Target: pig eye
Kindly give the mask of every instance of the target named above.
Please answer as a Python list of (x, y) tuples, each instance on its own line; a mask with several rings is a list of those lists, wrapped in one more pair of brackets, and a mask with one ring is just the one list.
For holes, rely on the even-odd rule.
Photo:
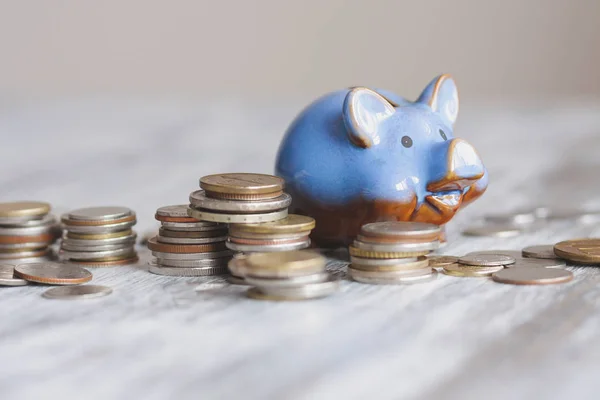
[(413, 144), (413, 143), (412, 139), (408, 136), (403, 136), (401, 140), (403, 146), (407, 148), (410, 148)]
[(442, 129), (439, 129), (440, 136), (446, 141), (447, 141), (447, 137), (445, 133)]

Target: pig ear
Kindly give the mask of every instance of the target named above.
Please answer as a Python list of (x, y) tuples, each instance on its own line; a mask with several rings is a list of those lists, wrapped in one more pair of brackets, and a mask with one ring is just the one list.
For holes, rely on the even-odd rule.
[(457, 118), (459, 107), (458, 93), (456, 85), (454, 81), (450, 75), (444, 74), (434, 79), (424, 90), (418, 99), (417, 102), (423, 103), (429, 105), (433, 111), (438, 113), (448, 125), (452, 126), (455, 122)]
[(384, 97), (372, 90), (362, 87), (358, 87), (352, 89), (346, 96), (343, 107), (343, 118), (348, 134), (350, 140), (356, 145), (363, 148), (368, 148), (379, 143), (380, 139), (378, 132), (381, 122), (391, 116), (395, 111), (394, 107)]

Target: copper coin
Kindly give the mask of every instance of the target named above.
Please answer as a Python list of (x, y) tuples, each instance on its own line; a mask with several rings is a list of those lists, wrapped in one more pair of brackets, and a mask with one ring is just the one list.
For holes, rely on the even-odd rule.
[(564, 269), (559, 269), (528, 267), (523, 268), (513, 268), (507, 269), (497, 272), (492, 275), (493, 280), (497, 282), (518, 285), (536, 285), (555, 284), (568, 282), (573, 279), (573, 273)]
[(0, 235), (0, 244), (26, 243), (35, 243), (46, 242), (49, 244), (53, 242), (56, 238), (56, 235), (48, 233), (49, 234), (44, 234), (32, 236), (16, 236)]
[(556, 259), (558, 258), (554, 252), (554, 245), (538, 245), (534, 246), (530, 246), (523, 249), (522, 252), (523, 257), (538, 259)]
[(69, 219), (63, 216), (61, 219), (62, 223), (68, 226), (96, 226), (111, 225), (123, 223), (136, 221), (136, 216), (134, 213), (133, 215), (127, 216), (122, 218), (110, 220), (77, 220)]
[(554, 247), (555, 254), (559, 257), (578, 264), (600, 264), (600, 239), (578, 239), (576, 240), (571, 240), (558, 243)]
[(139, 259), (136, 255), (135, 257), (125, 259), (121, 259), (105, 261), (80, 261), (72, 260), (68, 261), (68, 264), (77, 265), (81, 265), (87, 267), (107, 267), (127, 265), (138, 263)]
[(253, 239), (239, 238), (231, 236), (229, 238), (230, 242), (235, 243), (241, 244), (256, 245), (268, 245), (287, 244), (291, 244), (296, 243), (305, 242), (309, 239), (308, 235), (299, 238), (285, 239)]
[(229, 200), (249, 201), (260, 200), (267, 200), (275, 198), (284, 194), (283, 190), (281, 190), (269, 193), (257, 194), (246, 194), (224, 193), (214, 192), (205, 190), (205, 195), (210, 198), (216, 199)]
[(148, 240), (148, 248), (152, 251), (167, 253), (198, 253), (216, 251), (225, 250), (227, 249), (224, 242), (204, 244), (192, 245), (183, 245), (167, 244), (158, 242), (156, 236)]
[(83, 268), (72, 265), (65, 264), (49, 263), (42, 263), (22, 264), (15, 267), (15, 276), (31, 282), (56, 285), (75, 285), (89, 282), (92, 278), (92, 274)]
[(209, 238), (222, 236), (227, 234), (227, 229), (225, 228), (220, 229), (216, 230), (206, 231), (175, 231), (167, 229), (161, 227), (159, 230), (159, 235), (164, 237), (179, 238)]
[(200, 187), (211, 192), (241, 194), (256, 194), (271, 193), (283, 190), (285, 182), (282, 178), (272, 175), (249, 173), (228, 173), (224, 174), (218, 174), (205, 176), (200, 179)]

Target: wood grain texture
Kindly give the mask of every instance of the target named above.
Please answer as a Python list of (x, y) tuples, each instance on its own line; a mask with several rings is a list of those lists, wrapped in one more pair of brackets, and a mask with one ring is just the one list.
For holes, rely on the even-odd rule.
[[(484, 279), (441, 276), (434, 282), (407, 286), (375, 286), (343, 281), (339, 294), (317, 301), (286, 303), (261, 302), (244, 298), (243, 288), (228, 285), (222, 277), (178, 278), (156, 276), (146, 272), (147, 250), (138, 266), (93, 269), (93, 283), (113, 287), (112, 296), (79, 302), (42, 299), (43, 286), (0, 289), (0, 389), (2, 399), (305, 399), (526, 399), (596, 399), (600, 390), (600, 347), (596, 343), (600, 325), (600, 270), (593, 267), (572, 267), (576, 279), (568, 284), (544, 287), (510, 286)], [(5, 106), (0, 112), (0, 200), (35, 199), (50, 201), (58, 212), (91, 205), (126, 205), (138, 212), (140, 234), (158, 227), (152, 216), (159, 206), (185, 203), (202, 175), (226, 171), (271, 172), (279, 138), (300, 105), (263, 105), (221, 102), (210, 104), (90, 99), (56, 104)], [(514, 249), (600, 233), (599, 226), (557, 222), (512, 239), (461, 237), (460, 230), (486, 213), (538, 205), (599, 207), (600, 104), (566, 104), (550, 108), (463, 108), (457, 133), (475, 145), (489, 170), (491, 184), (487, 194), (463, 212), (448, 226), (449, 244), (442, 253), (460, 255), (473, 250)], [(330, 267), (343, 275), (344, 252), (330, 252)]]

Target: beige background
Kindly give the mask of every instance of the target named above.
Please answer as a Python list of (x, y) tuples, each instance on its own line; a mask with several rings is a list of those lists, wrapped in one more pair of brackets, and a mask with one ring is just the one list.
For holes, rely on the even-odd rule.
[(415, 96), (434, 75), (449, 71), (457, 79), (462, 96), (495, 99), (552, 98), (556, 96), (594, 96), (600, 94), (600, 0), (404, 1), (280, 0), (242, 1), (196, 0), (190, 1), (112, 0), (0, 0), (0, 94), (30, 97), (93, 93), (195, 96), (224, 95), (274, 97), (314, 95), (330, 89), (353, 85), (372, 85), (394, 89), (407, 96)]

